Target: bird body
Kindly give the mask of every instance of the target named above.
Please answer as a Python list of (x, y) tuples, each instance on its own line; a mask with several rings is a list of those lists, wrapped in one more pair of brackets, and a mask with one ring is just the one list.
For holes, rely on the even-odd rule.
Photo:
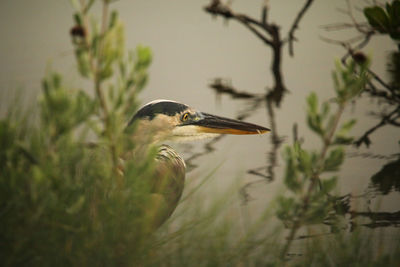
[(269, 129), (261, 126), (236, 120), (221, 117), (198, 111), (184, 104), (169, 100), (155, 100), (143, 106), (137, 112), (128, 123), (128, 128), (132, 125), (136, 124), (136, 129), (132, 137), (137, 147), (135, 151), (132, 155), (135, 158), (143, 158), (150, 146), (158, 146), (158, 152), (155, 158), (155, 170), (149, 181), (151, 189), (150, 201), (146, 208), (146, 217), (154, 230), (164, 223), (163, 222), (169, 218), (175, 209), (183, 192), (185, 180), (185, 163), (178, 153), (169, 146), (161, 143), (165, 141), (173, 141), (182, 142), (216, 136), (222, 134), (261, 134), (269, 131)]
[(156, 167), (151, 184), (151, 193), (160, 196), (165, 205), (163, 208), (159, 207), (157, 214), (153, 220), (153, 224), (157, 226), (161, 225), (167, 218), (169, 218), (177, 206), (183, 192), (185, 180), (185, 170), (186, 168), (185, 163), (178, 153), (169, 146), (164, 144), (159, 147), (159, 149), (155, 159), (156, 163)]

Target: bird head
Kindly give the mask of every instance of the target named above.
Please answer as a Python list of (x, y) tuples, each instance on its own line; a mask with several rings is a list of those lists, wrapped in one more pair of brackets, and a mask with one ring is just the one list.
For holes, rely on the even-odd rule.
[(145, 105), (137, 111), (128, 124), (129, 126), (137, 122), (138, 126), (138, 135), (150, 137), (152, 142), (159, 142), (168, 140), (181, 142), (182, 141), (188, 141), (216, 136), (222, 134), (234, 134), (238, 135), (257, 134), (261, 134), (270, 131), (269, 129), (258, 125), (236, 120), (213, 115), (196, 110), (184, 104), (169, 100), (155, 100)]

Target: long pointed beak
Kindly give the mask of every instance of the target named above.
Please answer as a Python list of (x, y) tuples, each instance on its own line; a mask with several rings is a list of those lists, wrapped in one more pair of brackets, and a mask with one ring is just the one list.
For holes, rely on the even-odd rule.
[(270, 131), (270, 129), (254, 124), (232, 119), (217, 116), (205, 113), (201, 113), (202, 118), (196, 121), (190, 123), (190, 125), (194, 125), (198, 127), (198, 131), (201, 132), (207, 133), (228, 134), (244, 135), (247, 134), (260, 134), (265, 133)]

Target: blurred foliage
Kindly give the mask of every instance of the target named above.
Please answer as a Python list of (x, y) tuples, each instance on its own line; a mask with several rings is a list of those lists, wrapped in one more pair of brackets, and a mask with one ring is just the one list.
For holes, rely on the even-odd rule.
[(145, 231), (136, 231), (143, 228), (142, 223), (138, 218), (142, 218), (143, 210), (137, 203), (146, 203), (146, 185), (142, 183), (139, 177), (146, 175), (147, 167), (131, 164), (134, 171), (128, 169), (123, 185), (117, 188), (110, 158), (104, 155), (104, 148), (87, 149), (75, 138), (67, 133), (58, 135), (57, 140), (53, 142), (51, 134), (37, 128), (31, 129), (28, 134), (23, 127), (5, 119), (0, 123), (1, 157), (0, 189), (1, 193), (1, 257), (4, 265), (55, 266), (75, 266), (122, 265), (131, 262), (136, 253), (135, 249), (144, 239)]
[[(9, 116), (0, 120), (0, 230), (0, 241), (2, 265), (9, 266), (117, 266), (130, 265), (137, 260), (148, 239), (151, 230), (143, 219), (146, 206), (149, 201), (149, 187), (144, 177), (151, 175), (154, 153), (142, 162), (130, 161), (126, 163), (124, 174), (118, 174), (114, 158), (135, 146), (125, 132), (125, 122), (137, 107), (137, 95), (144, 87), (148, 79), (147, 70), (151, 62), (150, 48), (140, 46), (126, 55), (124, 44), (124, 30), (116, 12), (112, 12), (107, 26), (100, 30), (101, 26), (89, 13), (95, 1), (76, 3), (75, 25), (71, 30), (78, 71), (83, 78), (89, 78), (93, 83), (95, 95), (91, 96), (86, 90), (72, 88), (64, 82), (61, 73), (49, 72), (42, 81), (42, 92), (39, 102), (39, 121), (35, 121), (35, 115)], [(95, 140), (97, 145), (87, 145), (89, 140)], [(106, 21), (107, 14), (103, 14), (102, 22)], [(128, 129), (128, 133), (135, 129)]]
[(90, 116), (94, 114), (96, 104), (83, 90), (72, 90), (65, 87), (62, 83), (62, 78), (60, 74), (56, 73), (52, 73), (43, 79), (42, 86), (43, 93), (40, 101), (41, 121), (42, 130), (48, 133), (52, 139), (59, 137), (71, 132), (74, 129), (81, 123), (87, 120)]
[(396, 94), (400, 94), (400, 52), (396, 51), (394, 51), (389, 54), (388, 55), (387, 69), (389, 76), (390, 81), (390, 85), (396, 93)]
[(361, 35), (364, 40), (354, 46), (349, 43), (348, 50), (348, 54), (352, 56), (355, 61), (363, 60), (367, 57), (360, 51), (371, 41), (373, 36), (380, 35), (385, 35), (389, 37), (397, 47), (397, 50), (387, 53), (387, 76), (385, 77), (375, 72), (371, 69), (369, 71), (372, 77), (365, 91), (369, 96), (379, 101), (380, 105), (379, 112), (375, 108), (370, 112), (373, 114), (378, 114), (381, 119), (378, 123), (367, 130), (358, 138), (353, 142), (358, 146), (365, 144), (368, 148), (372, 142), (369, 136), (379, 129), (388, 125), (399, 127), (400, 109), (400, 83), (399, 79), (400, 75), (400, 0), (393, 0), (391, 1), (374, 1), (370, 3), (363, 9), (363, 13), (366, 20), (365, 24), (358, 24), (354, 21), (354, 26)]
[(397, 159), (386, 164), (375, 174), (371, 177), (371, 181), (372, 185), (385, 195), (389, 193), (393, 190), (398, 191), (400, 191), (400, 159)]
[(400, 0), (395, 0), (385, 4), (385, 8), (377, 5), (371, 6), (364, 8), (364, 14), (369, 24), (372, 28), (380, 33), (389, 35), (392, 40), (397, 44), (398, 50), (392, 52), (388, 54), (387, 67), (387, 71), (389, 75), (389, 83), (385, 86), (391, 93), (390, 101), (389, 103), (393, 105), (399, 105), (398, 97), (400, 93), (400, 21)]
[(368, 21), (371, 26), (377, 31), (381, 33), (388, 34), (394, 40), (400, 41), (400, 1), (395, 0), (390, 3), (386, 3), (385, 9), (379, 6), (373, 6), (364, 8), (364, 14)]
[(376, 243), (383, 244), (384, 237), (381, 236), (376, 239), (381, 241), (376, 242), (373, 232), (369, 232), (359, 229), (349, 235), (337, 234), (327, 238), (327, 239), (324, 243), (317, 239), (309, 241), (306, 251), (308, 252), (304, 258), (301, 258), (299, 265), (304, 266), (397, 266), (400, 261), (400, 254), (397, 252), (400, 251), (400, 243), (395, 241), (389, 249), (384, 250), (383, 246), (377, 247)]
[(394, 90), (396, 95), (399, 93), (400, 83), (399, 79), (400, 75), (400, 43), (399, 45), (400, 37), (400, 0), (393, 0), (392, 2), (388, 2), (385, 4), (385, 8), (377, 5), (369, 6), (364, 9), (364, 14), (368, 22), (372, 29), (377, 31), (382, 34), (387, 34), (396, 43), (398, 47), (398, 51), (391, 52), (388, 56), (387, 70), (390, 76), (389, 90)]

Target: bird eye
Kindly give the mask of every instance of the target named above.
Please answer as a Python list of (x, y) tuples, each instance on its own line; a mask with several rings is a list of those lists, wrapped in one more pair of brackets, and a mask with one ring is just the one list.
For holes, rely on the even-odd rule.
[(189, 117), (189, 113), (184, 113), (186, 114), (183, 114), (181, 119), (183, 122), (187, 121)]

